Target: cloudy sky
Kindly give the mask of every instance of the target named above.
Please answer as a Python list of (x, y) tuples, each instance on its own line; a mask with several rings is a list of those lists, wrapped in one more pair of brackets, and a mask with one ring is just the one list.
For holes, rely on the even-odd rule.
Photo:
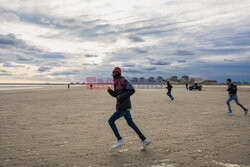
[(83, 81), (88, 77), (106, 78), (110, 76), (112, 69), (116, 66), (121, 66), (124, 76), (135, 77), (163, 76), (165, 78), (175, 75), (179, 76), (186, 75), (201, 77), (205, 79), (215, 79), (221, 82), (229, 77), (238, 81), (250, 81), (250, 0), (239, 1), (231, 0), (145, 0), (138, 1), (130, 0), (65, 0), (61, 1), (43, 0), (0, 0), (0, 82), (60, 82)]

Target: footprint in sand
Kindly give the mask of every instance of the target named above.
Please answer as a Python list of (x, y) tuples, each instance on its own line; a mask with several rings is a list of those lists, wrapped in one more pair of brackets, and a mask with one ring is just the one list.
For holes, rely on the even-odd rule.
[(174, 164), (166, 164), (166, 162), (170, 162), (170, 160), (168, 159), (165, 159), (161, 160), (155, 160), (154, 163), (161, 163), (159, 164), (150, 166), (153, 167), (174, 167)]
[(220, 165), (226, 167), (250, 167), (250, 166), (239, 165), (237, 164), (232, 164), (228, 163), (218, 162), (214, 160), (213, 161), (214, 163), (218, 165)]
[(125, 149), (118, 150), (118, 152), (127, 152), (129, 150), (127, 148), (123, 148)]
[(159, 165), (153, 165), (150, 167), (174, 167), (174, 164), (168, 164), (162, 163)]

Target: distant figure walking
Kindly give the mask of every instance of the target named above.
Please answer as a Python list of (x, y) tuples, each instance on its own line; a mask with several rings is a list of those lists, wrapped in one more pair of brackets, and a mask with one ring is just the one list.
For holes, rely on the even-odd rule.
[(245, 112), (245, 115), (247, 115), (248, 111), (248, 109), (243, 106), (243, 105), (239, 103), (237, 93), (237, 85), (236, 85), (231, 82), (231, 79), (227, 79), (226, 84), (227, 82), (228, 87), (227, 91), (229, 92), (229, 97), (226, 103), (227, 103), (229, 112), (226, 113), (232, 114), (232, 112), (230, 104), (231, 101), (234, 100), (238, 106), (239, 105)]
[(91, 91), (93, 86), (91, 83), (90, 85)]
[(68, 89), (70, 89), (70, 84), (68, 84)]
[(188, 80), (186, 83), (186, 88), (188, 91)]
[(169, 82), (168, 80), (167, 83), (167, 87), (166, 87), (168, 90), (167, 95), (171, 98), (169, 99), (174, 100), (174, 98), (171, 94), (172, 86)]
[(142, 141), (142, 145), (141, 149), (143, 150), (152, 142), (147, 138), (145, 137), (133, 121), (132, 118), (131, 113), (130, 115), (131, 105), (130, 96), (134, 94), (135, 93), (135, 89), (133, 87), (125, 78), (121, 76), (121, 69), (117, 66), (113, 71), (112, 75), (114, 79), (114, 90), (108, 88), (108, 92), (111, 96), (115, 97), (117, 101), (116, 104), (116, 112), (114, 112), (112, 116), (108, 119), (109, 124), (113, 131), (117, 139), (117, 143), (116, 144), (112, 146), (112, 148), (116, 148), (120, 146), (124, 145), (124, 141), (122, 139), (116, 126), (115, 121), (122, 117), (126, 119), (128, 125), (137, 133), (139, 137)]

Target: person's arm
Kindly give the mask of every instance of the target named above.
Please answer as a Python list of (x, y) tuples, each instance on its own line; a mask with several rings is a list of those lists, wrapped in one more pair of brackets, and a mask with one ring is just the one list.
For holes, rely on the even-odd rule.
[(108, 90), (107, 90), (110, 95), (114, 97), (116, 97), (116, 95), (115, 91), (111, 90), (113, 89), (108, 88)]
[(127, 98), (129, 97), (135, 93), (135, 90), (131, 84), (126, 80), (125, 79), (123, 86), (123, 87), (126, 91), (124, 93), (120, 94), (120, 98), (124, 98), (122, 99)]

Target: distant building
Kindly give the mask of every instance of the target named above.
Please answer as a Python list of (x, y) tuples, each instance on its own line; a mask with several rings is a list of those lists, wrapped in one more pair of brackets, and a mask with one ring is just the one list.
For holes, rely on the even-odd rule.
[(171, 82), (178, 82), (179, 81), (177, 76), (172, 76), (170, 79)]
[(140, 77), (138, 81), (138, 83), (145, 83), (146, 81), (144, 77)]
[(137, 83), (138, 81), (139, 80), (135, 77), (131, 79), (130, 82), (133, 83)]
[(190, 77), (189, 79), (189, 83), (195, 83), (193, 82), (198, 83), (203, 82), (203, 78), (195, 77)]
[(181, 82), (184, 83), (188, 82), (189, 80), (189, 76), (185, 75), (183, 75), (181, 79)]
[(154, 83), (155, 82), (155, 78), (153, 77), (149, 77), (148, 81), (151, 83)]
[(158, 83), (163, 83), (163, 77), (159, 76), (158, 76), (155, 82)]

